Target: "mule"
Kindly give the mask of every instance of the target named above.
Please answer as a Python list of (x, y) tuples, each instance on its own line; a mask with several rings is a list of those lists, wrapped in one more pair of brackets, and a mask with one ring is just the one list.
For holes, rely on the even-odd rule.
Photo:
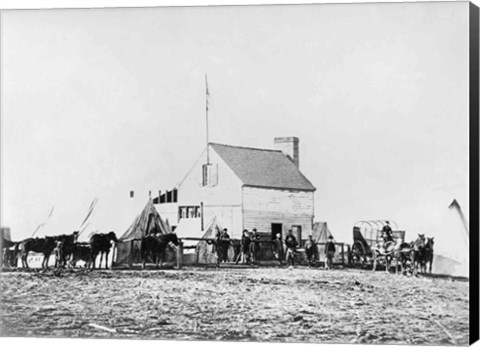
[(101, 268), (102, 260), (105, 255), (105, 269), (108, 269), (108, 257), (112, 244), (112, 242), (117, 243), (118, 239), (113, 231), (112, 231), (108, 233), (99, 233), (93, 234), (90, 238), (89, 243), (91, 250), (91, 255), (92, 269), (95, 269), (95, 261), (99, 253), (100, 257), (99, 269)]
[(161, 268), (162, 263), (166, 252), (166, 248), (171, 242), (176, 246), (180, 245), (179, 244), (178, 236), (174, 233), (162, 234), (164, 235), (159, 234), (155, 235), (154, 234), (150, 234), (142, 238), (140, 250), (141, 254), (142, 262), (142, 268), (145, 269), (146, 260), (149, 255), (152, 261), (156, 266), (156, 268)]
[(47, 236), (43, 238), (28, 238), (20, 242), (19, 245), (21, 248), (21, 255), (22, 267), (29, 268), (28, 263), (28, 258), (29, 252), (43, 253), (42, 268), (48, 268), (48, 261), (50, 257), (56, 246), (56, 241), (54, 237)]

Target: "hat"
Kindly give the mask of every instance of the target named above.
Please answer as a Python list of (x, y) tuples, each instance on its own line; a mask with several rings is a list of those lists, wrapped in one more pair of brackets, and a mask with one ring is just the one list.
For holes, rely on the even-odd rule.
[(386, 224), (389, 224), (389, 221), (386, 221)]
[(329, 239), (333, 239), (333, 236), (331, 235), (327, 238)]

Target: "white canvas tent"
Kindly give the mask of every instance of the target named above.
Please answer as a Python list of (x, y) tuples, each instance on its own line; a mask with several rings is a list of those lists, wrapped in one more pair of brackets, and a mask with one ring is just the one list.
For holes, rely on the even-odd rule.
[(434, 236), (434, 258), (433, 262), (432, 273), (443, 274), (457, 276), (469, 277), (469, 237), (464, 223), (458, 212), (455, 208), (446, 208), (440, 215), (437, 225), (425, 235), (429, 237)]
[[(325, 245), (329, 240), (330, 236), (334, 237), (327, 224), (327, 222), (315, 222), (313, 226), (312, 235), (313, 240), (318, 244), (318, 253), (320, 261), (326, 261), (325, 254)], [(343, 256), (341, 253), (341, 249), (337, 248), (335, 255), (334, 262), (341, 262)], [(335, 237), (332, 242), (336, 242)]]
[[(216, 263), (216, 256), (213, 252), (213, 245), (209, 244), (205, 241), (200, 241), (197, 245), (197, 251), (198, 257), (197, 261), (200, 263)], [(223, 229), (215, 216), (210, 223), (209, 226), (202, 236), (202, 238), (213, 238)]]
[(312, 236), (313, 240), (317, 243), (324, 243), (328, 242), (329, 235), (330, 236), (334, 237), (333, 236), (329, 228), (328, 227), (327, 222), (315, 222), (313, 226)]

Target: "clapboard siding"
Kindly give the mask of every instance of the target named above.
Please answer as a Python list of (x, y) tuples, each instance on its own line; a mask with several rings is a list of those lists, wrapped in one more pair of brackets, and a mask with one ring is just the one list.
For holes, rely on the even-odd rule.
[(305, 238), (312, 230), (314, 214), (314, 205), (313, 192), (296, 191), (247, 187), (243, 187), (243, 227), (250, 230), (256, 227), (259, 232), (271, 232), (271, 223), (281, 223), (283, 227), (283, 235), (294, 225), (302, 226), (302, 238)]
[(244, 210), (252, 210), (274, 212), (308, 216), (313, 216), (314, 207), (313, 196), (313, 192), (297, 191), (248, 187), (243, 187), (243, 206)]
[[(217, 220), (221, 227), (227, 228), (230, 236), (234, 238), (241, 238), (242, 234), (242, 216), (241, 205), (223, 206), (213, 205), (215, 206), (204, 205), (204, 214), (205, 220), (207, 224), (216, 216)], [(209, 227), (205, 224), (205, 228)]]

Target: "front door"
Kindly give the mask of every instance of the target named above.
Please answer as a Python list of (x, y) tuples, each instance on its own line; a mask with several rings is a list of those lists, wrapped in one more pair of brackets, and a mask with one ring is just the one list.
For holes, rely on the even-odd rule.
[(277, 234), (280, 234), (282, 238), (282, 233), (283, 225), (280, 223), (272, 223), (271, 226), (271, 237), (273, 241), (275, 239)]

